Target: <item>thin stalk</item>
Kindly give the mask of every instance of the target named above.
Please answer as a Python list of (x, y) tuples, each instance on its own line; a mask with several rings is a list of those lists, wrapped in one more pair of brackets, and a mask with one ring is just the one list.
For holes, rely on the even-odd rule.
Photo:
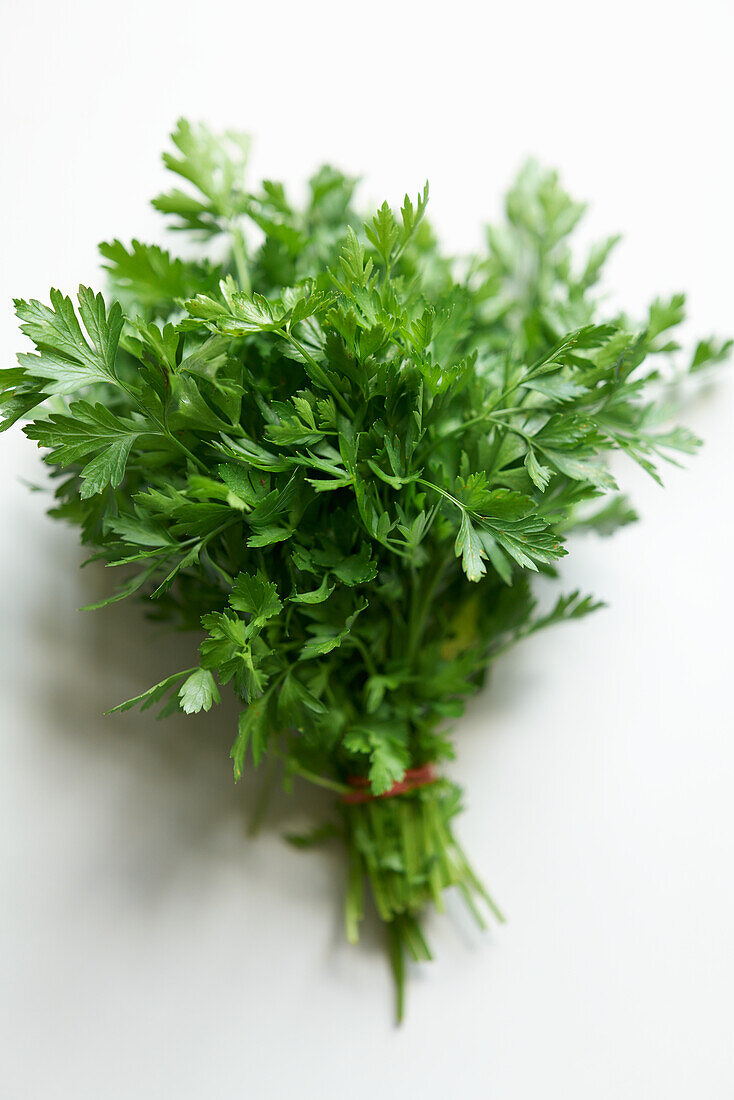
[(401, 837), (407, 877), (409, 884), (415, 879), (419, 871), (419, 857), (413, 830), (415, 815), (415, 809), (413, 800), (398, 800), (397, 811), (401, 829)]
[(362, 640), (356, 635), (351, 635), (348, 639), (351, 643), (360, 653), (364, 661), (366, 668), (371, 676), (376, 676), (377, 670), (373, 660)]
[(424, 936), (419, 921), (416, 917), (412, 917), (410, 921), (410, 926), (414, 941), (418, 947), (420, 952), (420, 958), (426, 961), (432, 961), (433, 957), (432, 953)]
[(364, 915), (364, 870), (361, 858), (354, 844), (352, 842), (349, 853), (349, 873), (348, 886), (345, 897), (345, 928), (347, 941), (352, 944), (356, 944), (359, 939), (359, 933), (358, 926)]
[(528, 414), (532, 412), (541, 412), (547, 409), (547, 405), (537, 405), (530, 408), (518, 405), (513, 407), (501, 409), (497, 408), (477, 415), (457, 425), (431, 440), (424, 455), (429, 455), (439, 446), (449, 439), (464, 432), (468, 429), (486, 423), (501, 423), (503, 418), (509, 415)]
[(458, 886), (466, 905), (473, 917), (477, 925), (482, 931), (486, 930), (486, 923), (478, 909), (472, 897), (471, 892), (464, 881), (459, 881)]
[(347, 938), (354, 943), (363, 906), (362, 891), (366, 880), (379, 916), (386, 923), (391, 965), (395, 982), (399, 1021), (403, 1012), (406, 956), (417, 961), (431, 960), (432, 955), (421, 928), (420, 920), (425, 909), (433, 902), (438, 909), (443, 909), (443, 890), (454, 885), (458, 886), (469, 910), (481, 928), (486, 926), (478, 901), (484, 898), (499, 920), (501, 916), (472, 870), (449, 828), (454, 788), (444, 780), (433, 787), (351, 806), (343, 806), (349, 855), (348, 881), (344, 907)]
[(198, 468), (204, 474), (210, 473), (205, 464), (200, 460), (166, 427), (164, 430), (167, 438), (185, 454)]
[(317, 774), (305, 768), (278, 750), (274, 754), (281, 758), (287, 765), (289, 771), (298, 775), (302, 778), (313, 784), (336, 793), (343, 794), (347, 793), (352, 789), (346, 785)]
[(434, 596), (444, 574), (446, 563), (446, 558), (445, 554), (440, 557), (440, 563), (433, 561), (428, 568), (429, 576), (428, 582), (420, 595), (417, 594), (417, 574), (414, 574), (414, 591), (409, 624), (408, 657), (409, 661), (413, 661), (417, 655), (417, 651), (425, 631), (426, 623)]
[(322, 367), (293, 335), (290, 331), (279, 330), (281, 335), (298, 351), (309, 364), (318, 379), (331, 393), (335, 400), (350, 419), (354, 419), (354, 413), (343, 396), (333, 384)]
[[(118, 377), (117, 382), (137, 408), (141, 414), (153, 423), (161, 434), (177, 448), (187, 455), (200, 471), (205, 474), (209, 472), (204, 464), (171, 432), (166, 423), (159, 420), (139, 399), (133, 390)], [(156, 434), (154, 433), (140, 433), (144, 434)]]
[(401, 931), (396, 921), (391, 921), (387, 928), (391, 966), (395, 984), (396, 998), (396, 1020), (398, 1024), (402, 1023), (404, 1012), (405, 988), (405, 967)]

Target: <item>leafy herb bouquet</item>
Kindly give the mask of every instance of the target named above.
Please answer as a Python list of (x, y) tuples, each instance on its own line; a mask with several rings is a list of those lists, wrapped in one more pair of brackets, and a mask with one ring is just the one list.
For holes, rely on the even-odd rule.
[[(159, 195), (153, 203), (180, 231), (215, 242), (194, 261), (136, 241), (100, 245), (115, 301), (80, 286), (77, 302), (52, 289), (49, 303), (16, 301), (21, 327), (37, 348), (2, 373), (4, 427), (23, 417), (58, 479), (52, 515), (77, 524), (94, 557), (126, 568), (127, 581), (104, 604), (136, 594), (154, 602), (154, 618), (204, 634), (197, 662), (114, 709), (161, 704), (161, 713), (208, 711), (229, 684), (243, 705), (232, 751), (235, 776), (270, 753), (283, 760), (286, 778), (298, 775), (333, 792), (339, 823), (317, 828), (308, 840), (338, 831), (347, 854), (346, 937), (357, 941), (365, 884), (387, 931), (401, 1015), (405, 956), (431, 958), (419, 920), (430, 903), (442, 910), (444, 889), (456, 885), (480, 924), (483, 904), (501, 918), (452, 833), (461, 792), (437, 770), (454, 752), (446, 724), (460, 715), (498, 653), (543, 627), (585, 615), (599, 605), (575, 592), (561, 597), (549, 613), (538, 614), (527, 577), (537, 571), (552, 577), (568, 531), (584, 527), (607, 534), (636, 517), (599, 456), (620, 449), (657, 479), (656, 460), (696, 449), (697, 439), (671, 424), (659, 363), (677, 348), (669, 333), (683, 319), (683, 296), (653, 303), (642, 326), (621, 316), (601, 317), (594, 289), (614, 239), (603, 242), (577, 267), (566, 242), (584, 210), (562, 190), (555, 175), (527, 165), (506, 197), (506, 223), (487, 231), (486, 251), (461, 263), (443, 254), (424, 216), (429, 189), (395, 215), (386, 203), (364, 226), (351, 206), (356, 181), (327, 166), (310, 179), (305, 205), (295, 207), (280, 184), (267, 180), (254, 192), (245, 187), (246, 137), (231, 132), (219, 137), (181, 120), (164, 164), (189, 186)], [(725, 357), (730, 343), (699, 342), (689, 367), (693, 372)]]

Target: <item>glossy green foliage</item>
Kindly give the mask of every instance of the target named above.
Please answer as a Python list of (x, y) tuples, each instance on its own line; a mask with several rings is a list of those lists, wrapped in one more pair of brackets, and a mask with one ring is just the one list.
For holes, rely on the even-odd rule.
[[(114, 242), (100, 246), (112, 288), (107, 298), (81, 287), (76, 302), (54, 290), (49, 303), (17, 301), (21, 328), (36, 347), (2, 375), (5, 426), (22, 417), (59, 479), (54, 515), (77, 524), (95, 556), (124, 569), (125, 583), (106, 602), (137, 594), (153, 601), (157, 618), (203, 633), (197, 661), (129, 703), (195, 712), (215, 705), (228, 685), (243, 703), (232, 752), (236, 776), (273, 749), (291, 769), (339, 789), (351, 774), (368, 775), (375, 794), (387, 791), (409, 767), (452, 755), (447, 723), (458, 716), (498, 652), (542, 626), (583, 615), (597, 605), (576, 595), (561, 599), (549, 615), (537, 615), (527, 579), (539, 571), (551, 575), (575, 524), (608, 532), (634, 518), (604, 460), (619, 449), (657, 478), (657, 460), (697, 446), (691, 434), (670, 426), (661, 377), (678, 348), (671, 334), (683, 317), (683, 297), (654, 302), (641, 324), (603, 311), (594, 291), (612, 239), (575, 259), (567, 242), (584, 209), (563, 191), (555, 174), (527, 165), (506, 197), (506, 219), (488, 231), (485, 252), (460, 262), (443, 255), (425, 218), (428, 188), (394, 212), (386, 203), (364, 224), (353, 208), (354, 180), (326, 167), (310, 179), (305, 204), (295, 207), (282, 185), (269, 181), (251, 190), (246, 179), (247, 140), (237, 133), (219, 136), (181, 121), (164, 161), (181, 183), (154, 201), (174, 227), (203, 242), (198, 260), (182, 260), (156, 245)], [(695, 372), (725, 356), (729, 345), (701, 340), (689, 365)], [(596, 514), (587, 503), (606, 495)]]

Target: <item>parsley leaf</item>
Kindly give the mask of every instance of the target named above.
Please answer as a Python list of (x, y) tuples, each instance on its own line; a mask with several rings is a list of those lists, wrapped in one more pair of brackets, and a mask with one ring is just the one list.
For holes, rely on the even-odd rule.
[(386, 202), (364, 219), (354, 207), (355, 180), (328, 166), (315, 172), (300, 203), (277, 180), (249, 183), (247, 137), (179, 120), (164, 162), (176, 182), (153, 201), (174, 228), (190, 236), (186, 259), (154, 244), (113, 240), (99, 246), (110, 285), (106, 298), (82, 285), (75, 300), (51, 289), (49, 302), (17, 300), (21, 332), (35, 345), (0, 375), (0, 431), (22, 419), (56, 478), (52, 516), (75, 524), (90, 555), (125, 576), (95, 608), (132, 596), (146, 600), (151, 618), (192, 635), (193, 664), (112, 709), (160, 705), (160, 713), (209, 711), (227, 687), (240, 708), (231, 754), (236, 779), (269, 755), (283, 761), (286, 783), (298, 776), (337, 795), (350, 866), (345, 911), (347, 935), (356, 940), (365, 881), (390, 932), (391, 956), (399, 988), (404, 980), (403, 956), (429, 957), (418, 917), (455, 885), (481, 923), (478, 904), (499, 915), (458, 845), (450, 824), (459, 807), (459, 790), (430, 770), (454, 754), (451, 727), (499, 654), (543, 628), (581, 619), (601, 605), (575, 591), (542, 613), (535, 606), (530, 577), (540, 571), (550, 578), (580, 532), (608, 535), (637, 517), (607, 463), (616, 451), (660, 481), (660, 464), (694, 452), (700, 441), (677, 425), (673, 402), (680, 378), (724, 361), (733, 342), (708, 336), (682, 360), (677, 332), (684, 317), (685, 297), (657, 298), (638, 320), (610, 310), (594, 292), (616, 237), (579, 254), (572, 237), (585, 209), (565, 192), (557, 174), (528, 162), (508, 191), (503, 216), (467, 263), (446, 256), (427, 218), (428, 188), (395, 210)]

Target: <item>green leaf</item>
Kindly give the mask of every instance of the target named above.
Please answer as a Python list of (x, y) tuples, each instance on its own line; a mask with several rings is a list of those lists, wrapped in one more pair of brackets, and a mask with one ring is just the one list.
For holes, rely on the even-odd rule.
[(144, 244), (134, 238), (128, 248), (120, 241), (104, 242), (99, 245), (100, 254), (107, 262), (103, 265), (110, 274), (113, 284), (119, 292), (138, 306), (163, 316), (170, 315), (174, 303), (215, 290), (221, 277), (221, 269), (208, 264), (188, 261), (172, 257), (170, 253), (156, 245)]
[(231, 337), (242, 336), (257, 333), (275, 332), (281, 330), (289, 317), (289, 311), (280, 301), (271, 300), (260, 294), (255, 293), (251, 295), (241, 291), (226, 294), (226, 304), (221, 304), (207, 296), (201, 294), (185, 303), (191, 317), (208, 322), (211, 327), (220, 331)]
[(401, 781), (410, 762), (407, 727), (403, 723), (394, 721), (381, 721), (376, 719), (368, 724), (353, 726), (343, 738), (343, 746), (349, 752), (357, 754), (368, 754), (370, 759), (369, 775), (371, 791), (376, 795), (384, 794), (397, 782)]
[(388, 203), (384, 202), (373, 219), (371, 226), (365, 226), (366, 235), (376, 250), (380, 258), (384, 264), (389, 264), (393, 249), (399, 237), (399, 229)]
[(119, 485), (124, 475), (127, 461), (131, 450), (133, 439), (129, 437), (113, 442), (110, 446), (85, 465), (81, 475), (83, 483), (80, 490), (81, 498), (85, 499), (97, 493), (101, 493), (108, 485), (115, 486)]
[(176, 217), (178, 222), (175, 228), (200, 230), (210, 234), (224, 229), (222, 222), (244, 211), (249, 198), (244, 190), (244, 178), (249, 148), (249, 140), (246, 135), (231, 130), (217, 136), (202, 125), (194, 125), (181, 118), (170, 137), (178, 153), (165, 153), (163, 158), (165, 166), (193, 186), (199, 193), (200, 198), (176, 188), (153, 199), (153, 204), (159, 211)]
[(322, 603), (327, 600), (334, 590), (334, 585), (328, 585), (328, 576), (324, 576), (320, 584), (317, 589), (301, 593), (296, 593), (290, 597), (291, 602), (312, 605)]
[(250, 614), (252, 618), (252, 626), (257, 627), (262, 626), (270, 619), (278, 615), (282, 609), (283, 605), (277, 593), (276, 586), (261, 574), (253, 575), (242, 572), (236, 577), (229, 600), (230, 606), (235, 610)]
[(545, 492), (552, 475), (552, 470), (540, 463), (531, 447), (526, 454), (524, 464), (532, 481), (541, 492)]
[(696, 372), (725, 361), (728, 359), (734, 346), (734, 339), (720, 340), (712, 338), (699, 341), (696, 346), (690, 367), (691, 372)]
[(343, 583), (351, 587), (368, 583), (377, 576), (377, 564), (370, 556), (370, 546), (363, 542), (358, 553), (346, 557), (332, 566), (332, 572)]
[(146, 424), (118, 417), (100, 403), (92, 405), (84, 401), (77, 401), (68, 406), (70, 415), (52, 414), (45, 420), (39, 421), (25, 429), (29, 438), (37, 440), (40, 446), (49, 448), (51, 461), (65, 465), (83, 461), (96, 452), (96, 457), (85, 463), (81, 472), (82, 482), (80, 492), (83, 499), (101, 492), (109, 485), (116, 486), (121, 483), (132, 446), (140, 434), (156, 434)]
[(558, 374), (529, 379), (522, 384), (527, 388), (533, 390), (552, 401), (565, 402), (578, 397), (586, 392), (584, 386)]
[(343, 642), (349, 635), (356, 619), (367, 607), (366, 601), (362, 601), (347, 619), (342, 627), (325, 623), (310, 624), (307, 629), (311, 636), (300, 651), (300, 660), (307, 660), (326, 655), (341, 646)]
[(617, 489), (617, 483), (611, 474), (603, 467), (596, 462), (592, 461), (585, 457), (579, 457), (544, 447), (542, 449), (544, 455), (556, 468), (559, 472), (574, 480), (581, 481), (586, 481), (601, 489)]
[(566, 526), (574, 531), (594, 531), (602, 536), (607, 537), (614, 533), (620, 528), (635, 522), (640, 518), (625, 495), (619, 494), (614, 496), (600, 508), (591, 513), (578, 517), (573, 515)]
[(465, 511), (462, 515), (460, 530), (456, 538), (454, 549), (456, 556), (462, 558), (462, 567), (469, 581), (477, 582), (486, 574), (486, 567), (482, 559), (487, 555), (468, 515)]
[(286, 676), (281, 687), (278, 699), (278, 716), (285, 724), (296, 725), (302, 725), (304, 721), (304, 711), (319, 715), (327, 715), (328, 711), (324, 703), (291, 672)]
[(269, 525), (261, 528), (254, 534), (249, 537), (247, 541), (247, 546), (251, 548), (265, 547), (288, 540), (294, 533), (293, 529), (284, 527), (277, 525)]
[(685, 295), (679, 293), (666, 300), (658, 298), (650, 305), (647, 332), (648, 339), (652, 341), (663, 332), (681, 323), (685, 317)]
[(53, 289), (50, 293), (51, 307), (36, 301), (15, 300), (16, 314), (22, 322), (20, 328), (35, 344), (39, 355), (25, 354), (18, 357), (28, 374), (42, 380), (45, 393), (68, 395), (99, 381), (118, 384), (115, 372), (115, 359), (124, 317), (118, 303), (113, 303), (108, 312), (101, 294), (95, 295), (87, 287), (79, 286), (78, 309), (86, 332), (85, 336), (70, 298)]
[(385, 793), (397, 782), (401, 781), (404, 777), (406, 769), (410, 761), (410, 756), (406, 746), (391, 739), (379, 740), (375, 739), (372, 749), (369, 775), (372, 792), (377, 795)]
[(363, 287), (368, 284), (373, 265), (372, 260), (368, 258), (366, 262), (364, 249), (351, 226), (347, 226), (346, 233), (346, 241), (342, 248), (340, 259), (341, 267), (348, 281)]
[(538, 564), (549, 564), (567, 553), (554, 533), (548, 529), (546, 523), (539, 519), (532, 519), (521, 524), (505, 524), (502, 529), (493, 525), (490, 529), (493, 540), (521, 567), (536, 571)]
[(119, 704), (104, 713), (109, 714), (126, 711), (140, 705), (140, 710), (145, 710), (163, 699), (173, 686), (179, 683), (183, 677), (187, 677), (195, 671), (192, 669), (187, 669), (171, 675), (140, 694)]
[(208, 711), (213, 704), (219, 704), (220, 700), (219, 692), (211, 672), (205, 669), (199, 668), (189, 676), (179, 690), (180, 707), (187, 714), (197, 713), (202, 710)]

